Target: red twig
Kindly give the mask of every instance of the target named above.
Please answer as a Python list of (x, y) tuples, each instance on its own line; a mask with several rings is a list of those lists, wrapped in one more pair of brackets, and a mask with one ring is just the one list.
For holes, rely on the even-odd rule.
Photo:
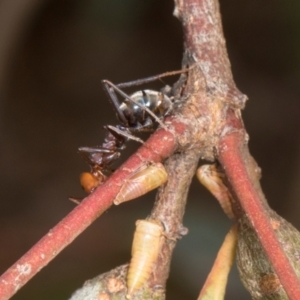
[[(180, 139), (181, 150), (192, 149), (204, 158), (211, 160), (215, 158), (214, 148), (218, 148), (218, 158), (223, 166), (234, 193), (240, 201), (242, 207), (256, 231), (261, 243), (290, 299), (295, 300), (300, 299), (300, 284), (274, 233), (273, 229), (268, 220), (268, 207), (260, 190), (254, 178), (249, 170), (251, 166), (247, 145), (246, 132), (240, 118), (240, 109), (244, 107), (246, 97), (240, 93), (234, 84), (227, 55), (217, 0), (176, 0), (175, 15), (181, 19), (185, 33), (186, 61), (189, 66), (196, 61), (197, 67), (189, 75), (183, 94), (190, 97), (178, 107), (177, 116), (168, 119), (170, 130), (161, 129), (151, 136), (149, 140), (99, 188), (94, 193), (90, 195), (26, 254), (5, 273), (0, 278), (0, 300), (8, 299), (102, 213), (111, 206), (125, 179), (136, 170), (139, 166), (147, 161), (158, 162), (171, 155), (177, 148), (177, 142), (176, 138)], [(178, 191), (179, 184), (174, 185), (167, 195), (176, 205), (180, 202), (174, 196)], [(179, 215), (179, 223), (184, 210), (183, 205), (177, 206), (171, 214), (167, 211), (167, 217)], [(181, 178), (171, 182), (179, 182), (185, 185), (182, 198), (186, 198), (187, 186), (191, 180), (190, 176), (184, 184)], [(161, 264), (165, 270), (160, 270), (164, 282), (169, 268), (169, 263)], [(171, 250), (164, 256), (165, 260), (171, 259)], [(177, 173), (173, 172), (174, 179), (183, 173), (181, 169)], [(171, 160), (170, 165), (176, 171), (176, 163)], [(193, 170), (192, 165), (198, 161), (193, 157), (190, 169)]]
[[(239, 109), (243, 107), (246, 99), (236, 88), (232, 79), (223, 36), (218, 1), (214, 0), (177, 0), (176, 14), (182, 20), (185, 31), (185, 45), (188, 52), (192, 53), (197, 60), (202, 71), (207, 88), (211, 88), (212, 94), (215, 99), (221, 99), (229, 105), (224, 105), (214, 112), (210, 111), (210, 118), (216, 117), (219, 122), (221, 131), (215, 134), (221, 138), (215, 143), (218, 150), (218, 157), (223, 167), (234, 192), (241, 203), (241, 205), (256, 231), (261, 242), (284, 288), (290, 299), (296, 300), (300, 299), (300, 283), (281, 246), (276, 237), (268, 219), (267, 204), (254, 176), (250, 177), (249, 170), (251, 161), (247, 143), (246, 132), (241, 120)], [(219, 130), (216, 122), (214, 130)], [(202, 109), (200, 100), (198, 109)]]
[[(4, 300), (8, 299), (13, 295), (28, 281), (47, 264), (82, 232), (98, 217), (111, 206), (125, 178), (135, 171), (141, 164), (150, 161), (157, 162), (163, 160), (173, 152), (176, 146), (176, 141), (172, 132), (160, 129), (150, 137), (146, 143), (119, 168), (107, 181), (88, 196), (71, 212), (22, 257), (0, 277), (0, 300)], [(181, 134), (184, 130), (185, 126), (175, 121), (170, 121), (175, 134)]]
[(228, 119), (226, 130), (229, 130), (220, 141), (219, 146), (219, 160), (223, 167), (231, 186), (248, 218), (256, 232), (259, 239), (277, 275), (290, 300), (300, 300), (300, 282), (273, 230), (268, 213), (268, 206), (259, 190), (255, 185), (255, 178), (250, 175), (251, 161), (250, 155), (248, 151), (246, 137), (243, 127), (240, 121), (235, 115), (233, 111), (229, 111), (228, 115)]

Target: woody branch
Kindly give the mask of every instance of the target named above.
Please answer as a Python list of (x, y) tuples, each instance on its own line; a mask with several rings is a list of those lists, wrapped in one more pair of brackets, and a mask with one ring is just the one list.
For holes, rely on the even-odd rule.
[[(160, 129), (151, 136), (144, 145), (103, 184), (92, 193), (28, 252), (0, 277), (0, 300), (8, 299), (71, 242), (104, 211), (111, 206), (124, 180), (146, 161), (158, 162), (170, 157), (166, 164), (169, 175), (169, 181), (165, 188), (160, 191), (151, 217), (162, 219), (170, 232), (179, 233), (188, 187), (192, 174), (196, 168), (199, 157), (209, 160), (219, 159), (225, 170), (233, 189), (240, 200), (243, 209), (256, 229), (263, 246), (280, 278), (281, 282), (291, 299), (299, 299), (300, 295), (298, 281), (273, 233), (262, 205), (263, 201), (255, 183), (247, 174), (250, 163), (246, 158), (249, 154), (246, 144), (246, 133), (239, 112), (244, 106), (246, 98), (236, 87), (233, 81), (223, 35), (218, 3), (216, 0), (176, 0), (175, 14), (182, 22), (185, 34), (185, 56), (183, 62), (184, 66), (198, 64), (197, 68), (192, 69), (184, 86), (178, 85), (178, 96), (185, 100), (165, 122), (169, 130)], [(162, 259), (166, 262), (155, 270), (159, 282), (164, 285), (168, 272), (173, 245), (165, 246)], [(234, 174), (235, 170), (239, 170), (243, 180), (239, 180)], [(244, 197), (242, 187), (249, 187)], [(267, 242), (262, 242), (265, 236), (269, 236)], [(276, 255), (270, 255), (275, 246)], [(253, 217), (259, 212), (259, 219)], [(275, 263), (275, 257), (281, 263)], [(250, 201), (257, 205), (250, 206)]]
[[(240, 110), (244, 105), (245, 98), (236, 88), (233, 82), (221, 27), (221, 19), (219, 13), (218, 1), (209, 1), (203, 0), (197, 1), (188, 0), (184, 1), (177, 1), (177, 14), (182, 20), (186, 35), (186, 52), (192, 53), (202, 71), (200, 75), (204, 81), (206, 90), (203, 90), (202, 96), (209, 95), (211, 103), (221, 101), (218, 111), (211, 110), (208, 116), (214, 121), (214, 133), (218, 140), (214, 145), (217, 153), (216, 157), (222, 165), (232, 190), (240, 205), (253, 227), (282, 285), (290, 299), (300, 299), (300, 283), (281, 245), (276, 237), (268, 216), (269, 208), (261, 190), (258, 180), (258, 176), (254, 176), (256, 166), (249, 152), (247, 145), (248, 137), (241, 118)], [(199, 100), (198, 109), (202, 109), (203, 101)], [(215, 120), (214, 116), (219, 118), (219, 122)], [(215, 135), (210, 135), (211, 140)]]

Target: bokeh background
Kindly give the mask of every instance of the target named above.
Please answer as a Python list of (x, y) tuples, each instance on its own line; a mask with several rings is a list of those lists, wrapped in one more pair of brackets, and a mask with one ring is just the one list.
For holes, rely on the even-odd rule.
[[(0, 252), (0, 274), (12, 264), (75, 206), (68, 200), (69, 196), (84, 197), (78, 182), (78, 174), (89, 168), (77, 153), (78, 146), (93, 146), (101, 143), (103, 138), (102, 125), (116, 124), (117, 120), (100, 84), (102, 78), (118, 83), (173, 70), (180, 69), (183, 49), (181, 23), (172, 16), (174, 1), (104, 0), (0, 0)], [(220, 0), (226, 39), (234, 76), (238, 86), (250, 99), (243, 114), (250, 137), (250, 149), (263, 171), (262, 186), (272, 208), (300, 229), (299, 207), (300, 187), (299, 127), (300, 121), (300, 1)], [(135, 221), (147, 216), (153, 204), (154, 193), (142, 199), (111, 208), (11, 299), (17, 300), (42, 299), (66, 299), (87, 280), (128, 261)], [(195, 180), (190, 191), (184, 222), (190, 233), (178, 243), (174, 254), (166, 299), (196, 299), (202, 285), (230, 224), (213, 198)], [(230, 278), (226, 299), (251, 299), (240, 283), (235, 269)], [(138, 146), (131, 141), (123, 155), (124, 160)], [(149, 88), (161, 88), (161, 83), (154, 83)], [(167, 82), (172, 83), (176, 78), (168, 78)]]

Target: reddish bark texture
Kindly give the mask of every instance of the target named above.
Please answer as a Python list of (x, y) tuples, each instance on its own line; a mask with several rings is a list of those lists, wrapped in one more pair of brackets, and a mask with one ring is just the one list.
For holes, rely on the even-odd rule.
[[(255, 167), (247, 146), (247, 135), (242, 122), (239, 109), (243, 108), (246, 97), (239, 92), (233, 82), (221, 27), (218, 1), (200, 0), (178, 0), (175, 13), (182, 21), (185, 32), (185, 45), (187, 53), (191, 54), (198, 64), (202, 72), (201, 76), (207, 90), (202, 91), (204, 95), (210, 93), (210, 102), (220, 100), (224, 103), (219, 106), (219, 112), (210, 110), (208, 115), (221, 117), (220, 121), (214, 123), (214, 132), (220, 139), (215, 145), (218, 154), (216, 158), (220, 161), (228, 178), (232, 190), (256, 231), (259, 239), (271, 262), (286, 292), (290, 299), (300, 299), (300, 283), (284, 251), (276, 238), (268, 217), (268, 206), (259, 185), (257, 176), (255, 176)], [(202, 109), (203, 101), (199, 99), (198, 109)]]
[[(21, 258), (0, 277), (0, 300), (8, 299), (39, 271), (45, 266), (70, 243), (100, 215), (111, 206), (125, 178), (131, 174), (142, 164), (149, 161), (155, 162), (160, 161), (171, 154), (174, 150), (176, 145), (173, 133), (161, 129), (151, 136), (147, 142), (102, 185), (91, 194), (84, 199), (76, 208), (59, 223)], [(174, 128), (169, 122), (174, 134), (182, 134), (185, 126), (174, 121)]]
[(175, 0), (175, 14), (182, 22), (185, 35), (185, 53), (183, 63), (184, 67), (195, 65), (190, 71), (187, 77), (183, 76), (177, 84), (175, 98), (180, 100), (171, 117), (164, 121), (168, 129), (160, 129), (151, 136), (144, 145), (103, 184), (92, 193), (0, 278), (0, 300), (8, 299), (12, 295), (54, 257), (104, 211), (111, 206), (125, 179), (147, 161), (159, 162), (167, 158), (166, 167), (169, 177), (167, 184), (159, 191), (151, 218), (159, 220), (164, 224), (167, 238), (149, 282), (150, 286), (164, 286), (169, 272), (171, 256), (177, 238), (184, 234), (182, 222), (190, 182), (195, 172), (199, 158), (210, 160), (219, 160), (224, 169), (233, 193), (243, 209), (238, 213), (245, 213), (255, 228), (258, 236), (288, 296), (293, 300), (300, 299), (300, 286), (297, 278), (275, 236), (267, 214), (268, 207), (261, 191), (247, 146), (247, 135), (240, 116), (240, 111), (245, 105), (246, 97), (236, 87), (233, 81), (222, 29), (218, 0)]
[(242, 208), (246, 214), (257, 234), (262, 245), (265, 250), (270, 261), (281, 283), (290, 299), (299, 299), (300, 295), (300, 285), (299, 280), (274, 232), (269, 215), (269, 208), (265, 201), (261, 191), (256, 189), (258, 188), (257, 179), (251, 176), (251, 168), (255, 167), (246, 146), (246, 138), (244, 134), (238, 131), (234, 131), (225, 135), (220, 141), (219, 148), (219, 160), (225, 171), (228, 180)]

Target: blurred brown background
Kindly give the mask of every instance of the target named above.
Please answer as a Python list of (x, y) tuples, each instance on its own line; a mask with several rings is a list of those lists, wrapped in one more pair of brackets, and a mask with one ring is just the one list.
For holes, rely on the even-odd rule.
[[(117, 83), (144, 77), (167, 71), (180, 69), (182, 54), (182, 32), (180, 22), (172, 16), (173, 1), (105, 0), (43, 0), (0, 0), (0, 7), (0, 207), (0, 274), (13, 263), (75, 206), (67, 197), (84, 195), (78, 183), (78, 174), (89, 168), (77, 154), (78, 146), (93, 146), (102, 143), (104, 124), (117, 124), (114, 113), (102, 90), (100, 80), (105, 78)], [(300, 169), (299, 145), (300, 103), (300, 1), (220, 0), (225, 34), (234, 76), (238, 86), (250, 99), (243, 114), (250, 137), (250, 149), (263, 170), (262, 185), (271, 206), (299, 229)], [(153, 193), (143, 199), (112, 208), (108, 211), (22, 289), (13, 299), (66, 299), (87, 280), (128, 261), (135, 220), (147, 217), (153, 203)], [(196, 299), (218, 249), (230, 224), (213, 198), (195, 180), (190, 193), (184, 224), (191, 232), (176, 245), (168, 288), (167, 300)], [(240, 284), (236, 271), (231, 276), (226, 299), (251, 299)], [(122, 156), (126, 158), (138, 146), (131, 141)], [(161, 84), (155, 83), (149, 88), (160, 88)]]

